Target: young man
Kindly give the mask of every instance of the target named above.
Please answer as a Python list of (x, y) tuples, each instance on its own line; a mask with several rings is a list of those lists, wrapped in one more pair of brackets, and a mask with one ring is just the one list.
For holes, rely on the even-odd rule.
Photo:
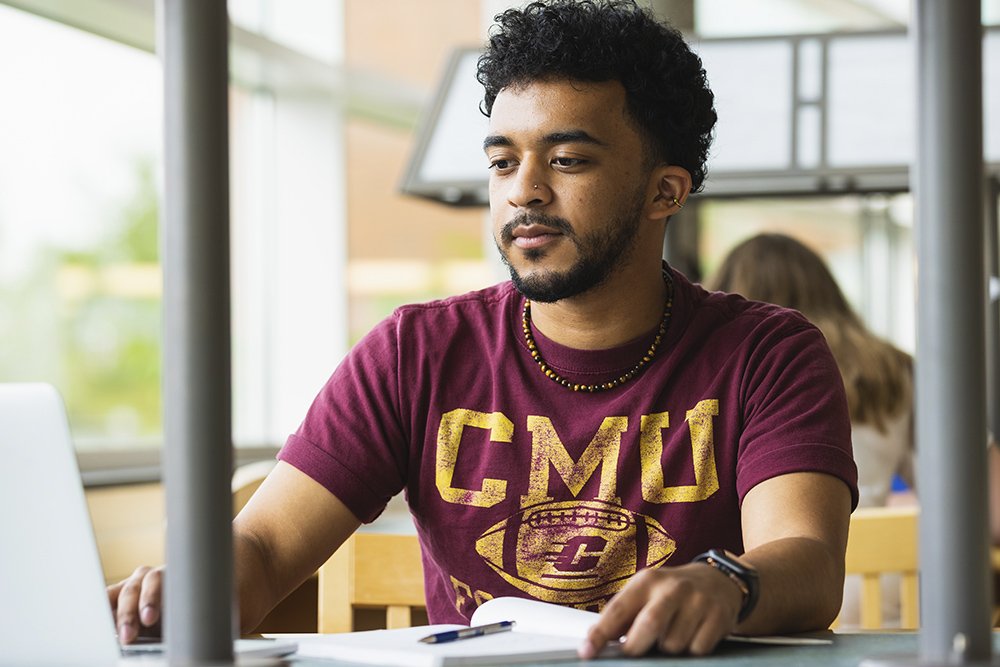
[[(666, 222), (702, 184), (715, 113), (703, 70), (680, 36), (628, 2), (554, 1), (502, 13), (479, 68), (490, 126), (485, 142), (495, 240), (513, 281), (451, 299), (400, 308), (359, 343), (339, 366), (281, 452), (279, 464), (233, 525), (243, 628), (252, 629), (272, 606), (317, 568), (363, 522), (376, 518), (392, 495), (405, 490), (423, 547), (428, 611), (432, 622), (466, 622), (480, 601), (506, 594), (603, 611), (580, 655), (589, 657), (607, 640), (626, 635), (625, 652), (636, 655), (655, 647), (670, 652), (709, 653), (726, 634), (787, 632), (825, 628), (839, 611), (849, 512), (857, 497), (846, 404), (838, 370), (819, 332), (794, 312), (702, 290), (661, 262)], [(159, 618), (161, 571), (143, 569), (110, 591), (125, 641)]]

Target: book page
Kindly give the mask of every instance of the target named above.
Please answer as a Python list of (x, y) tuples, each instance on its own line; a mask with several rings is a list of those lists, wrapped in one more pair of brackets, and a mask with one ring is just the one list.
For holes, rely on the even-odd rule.
[(424, 644), (418, 640), (430, 634), (463, 627), (451, 625), (435, 625), (401, 629), (319, 635), (289, 634), (277, 635), (299, 642), (297, 655), (305, 657), (326, 658), (366, 664), (393, 665), (397, 667), (443, 667), (450, 666), (512, 664), (576, 659), (579, 640), (565, 637), (524, 633), (513, 642), (508, 632), (437, 644)]
[(511, 597), (498, 597), (484, 603), (472, 614), (471, 625), (482, 625), (509, 620), (516, 621), (513, 632), (540, 634), (572, 638), (582, 641), (590, 628), (600, 617), (598, 613), (586, 611), (534, 600)]

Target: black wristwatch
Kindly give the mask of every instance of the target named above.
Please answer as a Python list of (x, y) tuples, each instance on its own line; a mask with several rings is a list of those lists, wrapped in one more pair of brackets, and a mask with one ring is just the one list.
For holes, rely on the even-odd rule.
[(728, 551), (721, 549), (712, 549), (695, 557), (692, 562), (702, 562), (717, 569), (728, 577), (739, 587), (743, 594), (743, 603), (738, 616), (738, 622), (744, 621), (753, 610), (756, 605), (759, 594), (759, 580), (757, 570), (739, 561), (737, 556)]

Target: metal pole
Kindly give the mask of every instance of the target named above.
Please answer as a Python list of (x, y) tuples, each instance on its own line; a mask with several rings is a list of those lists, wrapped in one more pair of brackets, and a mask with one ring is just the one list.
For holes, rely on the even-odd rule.
[(983, 254), (982, 36), (979, 1), (916, 0), (914, 22), (917, 52), (917, 143), (915, 195), (917, 218), (918, 291), (916, 377), (916, 431), (919, 456), (918, 485), (921, 508), (921, 623), (920, 654), (922, 661), (956, 664), (989, 660), (991, 652), (985, 444), (984, 275)]
[(225, 0), (160, 0), (159, 5), (165, 88), (165, 182), (163, 244), (164, 282), (164, 355), (165, 473), (168, 519), (165, 630), (169, 664), (190, 665), (232, 663), (234, 630), (230, 478), (232, 471), (229, 264), (228, 152), (228, 20)]
[(992, 292), (1000, 287), (1000, 262), (997, 257), (1000, 252), (1000, 239), (998, 239), (1000, 220), (1000, 180), (995, 176), (989, 179), (986, 190), (985, 204), (985, 239), (987, 274), (986, 346), (987, 374), (987, 423), (994, 438), (1000, 438), (1000, 294), (994, 296)]
[[(663, 257), (673, 267), (694, 281), (700, 281), (702, 277), (698, 258), (700, 205), (698, 198), (689, 198), (685, 209), (674, 214), (667, 227), (664, 239)], [(695, 33), (695, 19), (694, 0), (649, 0), (648, 4), (653, 13), (658, 19), (669, 22), (673, 27), (688, 35)]]

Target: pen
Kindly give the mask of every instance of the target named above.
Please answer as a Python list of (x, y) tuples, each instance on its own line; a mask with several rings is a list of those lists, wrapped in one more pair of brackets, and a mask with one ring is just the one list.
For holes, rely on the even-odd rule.
[(510, 631), (516, 623), (513, 621), (502, 621), (500, 622), (438, 633), (429, 635), (419, 640), (421, 642), (431, 644), (448, 642), (502, 632)]

